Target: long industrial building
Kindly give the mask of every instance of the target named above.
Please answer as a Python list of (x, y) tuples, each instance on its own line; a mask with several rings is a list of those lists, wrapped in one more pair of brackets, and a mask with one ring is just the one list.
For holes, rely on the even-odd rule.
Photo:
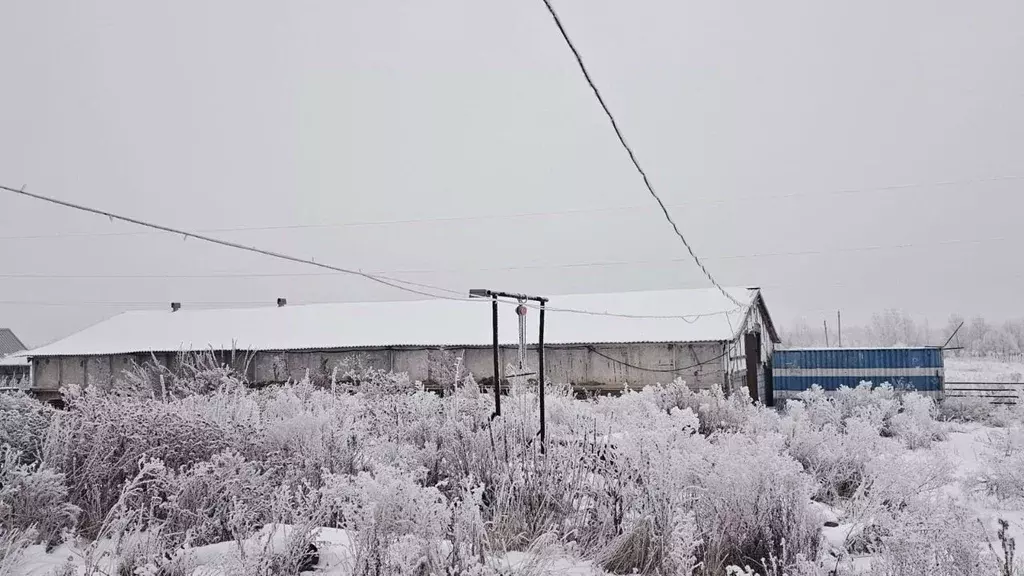
[[(493, 340), (491, 306), (488, 300), (436, 300), (288, 305), (243, 309), (190, 309), (186, 306), (166, 310), (126, 312), (27, 354), (31, 360), (31, 390), (39, 396), (53, 396), (65, 385), (106, 387), (135, 364), (158, 362), (173, 371), (182, 354), (210, 350), (235, 365), (250, 383), (263, 384), (310, 378), (323, 381), (330, 378), (336, 366), (356, 363), (408, 374), (412, 379), (429, 384), (438, 380), (438, 360), (456, 356), (481, 385), (493, 385)], [(761, 402), (772, 404), (771, 357), (779, 339), (759, 289), (729, 288), (730, 299), (715, 289), (647, 291), (550, 297), (545, 328), (545, 375), (549, 382), (569, 384), (582, 391), (610, 392), (682, 378), (697, 389), (719, 384), (732, 391), (742, 386)], [(502, 382), (508, 378), (507, 367), (516, 363), (520, 331), (514, 304), (501, 303), (499, 316), (500, 366)], [(537, 369), (537, 309), (527, 309), (528, 366)]]

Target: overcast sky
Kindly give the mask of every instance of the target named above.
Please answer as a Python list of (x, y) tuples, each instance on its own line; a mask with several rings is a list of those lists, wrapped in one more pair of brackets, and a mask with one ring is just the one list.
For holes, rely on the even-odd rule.
[[(192, 230), (268, 226), (276, 229), (217, 232), (222, 237), (332, 263), (463, 290), (478, 287), (558, 293), (708, 286), (671, 232), (613, 134), (540, 0), (326, 1), (37, 1), (0, 3), (0, 183)], [(1024, 163), (1024, 4), (1016, 0), (733, 2), (555, 0), (555, 5), (653, 182), (707, 266), (726, 285), (761, 285), (777, 323), (819, 319), (839, 308), (854, 323), (883, 308), (896, 307), (941, 324), (951, 311), (1000, 318), (1023, 315), (1021, 258)], [(11, 326), (30, 345), (44, 344), (130, 307), (224, 303), (338, 301), (405, 297), (359, 278), (315, 275), (317, 270), (158, 234), (132, 234), (134, 227), (0, 193), (0, 326)]]

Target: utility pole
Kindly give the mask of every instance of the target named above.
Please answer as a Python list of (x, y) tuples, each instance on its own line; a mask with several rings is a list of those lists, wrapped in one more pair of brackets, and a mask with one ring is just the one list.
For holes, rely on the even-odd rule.
[(838, 345), (841, 349), (843, 345), (842, 342), (842, 332), (841, 315), (841, 311), (837, 310), (837, 319), (838, 341)]
[(825, 343), (825, 348), (829, 347), (829, 337), (828, 333), (827, 320), (823, 320), (824, 329)]

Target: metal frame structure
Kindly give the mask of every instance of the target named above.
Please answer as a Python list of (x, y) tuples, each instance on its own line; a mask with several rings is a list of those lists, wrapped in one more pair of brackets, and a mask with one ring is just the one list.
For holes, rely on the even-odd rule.
[(538, 370), (537, 370), (539, 390), (540, 430), (541, 448), (542, 452), (546, 452), (545, 397), (544, 343), (545, 311), (545, 306), (549, 299), (544, 297), (482, 289), (470, 290), (469, 296), (476, 298), (492, 298), (492, 314), (493, 356), (495, 409), (491, 419), (501, 416), (501, 403), (500, 396), (501, 378), (499, 352), (498, 311), (499, 298), (513, 299), (519, 302), (531, 301), (539, 304)]

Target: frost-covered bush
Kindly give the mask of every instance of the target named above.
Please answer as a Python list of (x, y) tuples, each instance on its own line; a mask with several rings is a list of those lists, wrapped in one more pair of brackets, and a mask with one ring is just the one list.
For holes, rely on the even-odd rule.
[(117, 375), (110, 388), (109, 393), (120, 396), (142, 399), (172, 400), (199, 394), (207, 394), (217, 391), (241, 388), (245, 379), (246, 367), (252, 356), (241, 353), (234, 359), (235, 366), (241, 369), (240, 373), (211, 350), (201, 352), (180, 352), (171, 365), (173, 369), (154, 357), (149, 361), (132, 364), (130, 368)]
[(876, 424), (884, 435), (891, 419), (900, 409), (900, 396), (890, 384), (885, 383), (875, 386), (869, 382), (863, 382), (855, 388), (841, 387), (835, 394), (834, 401), (843, 419), (857, 417)]
[(141, 459), (159, 459), (167, 468), (177, 469), (205, 461), (231, 446), (231, 436), (221, 424), (192, 409), (188, 403), (125, 399), (94, 393), (72, 399), (68, 410), (54, 417), (44, 450), (44, 461), (67, 478), (70, 502), (82, 509), (83, 530), (93, 536), (116, 501), (125, 482), (136, 474)]
[(74, 528), (80, 511), (67, 501), (67, 490), (63, 475), (39, 463), (23, 464), (20, 452), (8, 447), (0, 447), (0, 530), (7, 534), (24, 533), (30, 530), (38, 540), (52, 546), (60, 540), (63, 532)]
[(288, 472), (287, 483), (302, 481), (317, 485), (323, 472), (353, 474), (365, 468), (365, 451), (366, 425), (361, 414), (362, 406), (356, 397), (345, 394), (334, 394), (315, 387), (306, 381), (296, 384), (250, 394), (252, 414), (245, 425), (252, 433), (249, 451), (245, 454), (249, 459), (262, 461), (269, 467), (277, 467)]
[(20, 452), (25, 463), (35, 462), (41, 459), (43, 446), (49, 425), (55, 410), (46, 404), (32, 398), (22, 392), (0, 394), (0, 446), (7, 446)]
[(902, 396), (901, 401), (901, 408), (898, 413), (890, 417), (890, 428), (893, 435), (901, 440), (909, 449), (928, 448), (933, 441), (945, 439), (944, 433), (941, 426), (935, 419), (937, 415), (937, 408), (931, 399), (916, 393), (909, 393)]
[(980, 478), (987, 493), (1001, 500), (1017, 503), (1024, 503), (1024, 428), (1014, 427), (998, 431), (990, 439), (987, 453), (983, 454), (982, 461), (985, 465)]
[(973, 423), (990, 423), (990, 414), (993, 410), (993, 407), (986, 398), (978, 397), (945, 397), (938, 405), (938, 416), (940, 420), (948, 422)]
[[(843, 432), (850, 421), (856, 421), (859, 429), (869, 426), (875, 429), (880, 436), (887, 437), (896, 436), (911, 449), (929, 447), (932, 441), (944, 439), (943, 429), (936, 419), (938, 411), (933, 400), (913, 392), (898, 394), (887, 383), (875, 388), (869, 383), (863, 383), (855, 388), (841, 387), (830, 399), (818, 385), (798, 394), (798, 401), (789, 403), (800, 407), (802, 419), (807, 420), (811, 426)], [(792, 408), (787, 407), (788, 412), (792, 412)]]
[(598, 557), (598, 563), (606, 570), (615, 574), (647, 574), (690, 575), (699, 564), (696, 556), (700, 542), (692, 513), (674, 507), (668, 502), (664, 502), (657, 510), (632, 520)]
[(702, 479), (694, 504), (696, 522), (704, 548), (704, 567), (710, 573), (720, 573), (727, 565), (750, 565), (762, 570), (760, 559), (777, 558), (785, 565), (798, 560), (815, 558), (818, 552), (822, 519), (810, 506), (812, 496), (817, 490), (814, 480), (804, 473), (802, 466), (782, 451), (782, 438), (751, 438), (741, 435), (728, 435), (719, 439), (714, 449), (708, 452), (705, 467), (694, 471), (697, 479)]
[(689, 388), (683, 380), (677, 379), (671, 385), (653, 388), (651, 393), (654, 401), (659, 408), (668, 413), (672, 408), (689, 409), (700, 418), (700, 434), (709, 435), (715, 432), (734, 432), (745, 428), (753, 416), (758, 412), (744, 389), (727, 396), (720, 386), (715, 385), (711, 389), (694, 391)]
[(447, 552), (441, 546), (452, 523), (452, 513), (447, 500), (436, 488), (424, 488), (411, 475), (402, 471), (380, 467), (374, 473), (363, 472), (355, 476), (331, 476), (326, 479), (322, 492), (323, 498), (333, 512), (333, 522), (336, 526), (357, 532), (354, 574), (395, 574), (430, 573), (442, 564)]
[(179, 471), (162, 468), (147, 496), (160, 498), (151, 509), (153, 524), (158, 523), (173, 540), (174, 545), (199, 546), (233, 539), (254, 529), (278, 519), (273, 508), (275, 493), (279, 488), (272, 473), (264, 470), (260, 464), (248, 461), (236, 452), (225, 452), (214, 456), (209, 460)]
[(850, 417), (840, 428), (830, 422), (823, 425), (816, 425), (801, 402), (797, 401), (787, 405), (787, 417), (782, 426), (789, 454), (803, 465), (804, 469), (818, 481), (818, 490), (814, 498), (821, 501), (831, 503), (853, 496), (866, 480), (868, 464), (882, 448), (882, 441), (874, 424), (856, 417)]
[(900, 405), (896, 392), (887, 384), (875, 387), (870, 383), (864, 382), (854, 388), (842, 386), (830, 398), (817, 384), (796, 396), (806, 408), (808, 416), (815, 425), (820, 426), (832, 425), (837, 429), (842, 429), (846, 421), (851, 418), (857, 418), (862, 421), (870, 423), (884, 436), (890, 435), (891, 418), (899, 411)]
[(573, 443), (549, 442), (543, 454), (538, 444), (528, 442), (534, 435), (529, 425), (523, 420), (506, 416), (495, 432), (507, 448), (499, 448), (495, 470), (486, 481), (488, 489), (485, 493), (488, 506), (485, 517), (491, 524), (490, 535), (495, 544), (510, 550), (525, 550), (532, 542), (551, 532), (566, 534), (573, 540), (589, 546), (598, 546), (615, 535), (622, 525), (624, 513), (616, 508), (616, 503), (628, 510), (629, 489), (635, 482), (635, 473), (626, 459), (603, 450), (603, 446), (593, 438)]
[(976, 576), (992, 574), (992, 559), (983, 557), (981, 543), (987, 539), (980, 525), (969, 511), (942, 499), (935, 501), (928, 498), (914, 497), (898, 510), (891, 510), (877, 519), (876, 530), (877, 540), (868, 547), (873, 554), (870, 575), (875, 576)]

